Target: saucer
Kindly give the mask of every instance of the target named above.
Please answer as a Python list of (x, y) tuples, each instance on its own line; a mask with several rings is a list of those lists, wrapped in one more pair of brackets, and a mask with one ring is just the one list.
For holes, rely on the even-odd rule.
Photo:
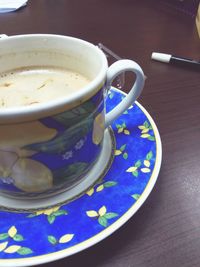
[[(127, 110), (112, 124), (112, 129), (114, 134), (116, 145), (114, 152), (114, 158), (112, 164), (104, 175), (99, 178), (99, 169), (96, 174), (98, 180), (93, 186), (89, 188), (78, 197), (66, 204), (58, 202), (54, 206), (29, 212), (20, 211), (16, 212), (3, 210), (0, 211), (0, 267), (33, 266), (63, 258), (81, 251), (99, 242), (114, 232), (133, 216), (147, 198), (154, 186), (158, 176), (161, 163), (162, 151), (160, 137), (156, 125), (146, 110), (137, 102)], [(108, 111), (114, 107), (124, 98), (125, 94), (119, 90), (113, 89), (109, 93), (106, 102)]]

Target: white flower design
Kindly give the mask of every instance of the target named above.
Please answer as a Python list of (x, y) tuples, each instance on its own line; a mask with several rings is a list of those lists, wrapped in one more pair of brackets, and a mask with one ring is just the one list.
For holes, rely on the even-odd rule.
[(85, 142), (85, 140), (83, 139), (81, 139), (76, 143), (75, 148), (77, 150), (78, 150), (82, 148)]
[(63, 153), (63, 160), (67, 160), (71, 158), (72, 158), (73, 154), (73, 152), (71, 151), (67, 151), (67, 153), (66, 151), (64, 155)]
[(2, 182), (5, 184), (13, 184), (14, 183), (14, 179), (13, 181), (12, 177), (4, 177), (6, 178), (1, 178)]

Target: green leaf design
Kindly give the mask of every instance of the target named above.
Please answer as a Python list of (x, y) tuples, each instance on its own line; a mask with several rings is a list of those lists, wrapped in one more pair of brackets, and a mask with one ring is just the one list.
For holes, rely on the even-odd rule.
[(155, 137), (154, 136), (150, 136), (149, 135), (148, 140), (153, 141), (155, 141)]
[(151, 150), (146, 156), (147, 161), (148, 160), (151, 160), (153, 156), (153, 154)]
[(55, 245), (57, 242), (57, 240), (54, 236), (50, 235), (48, 236), (48, 240), (51, 244)]
[(132, 171), (133, 176), (138, 177), (138, 173), (139, 174), (137, 170), (136, 169), (133, 173)]
[(134, 166), (136, 167), (140, 167), (142, 163), (141, 164), (141, 160), (138, 160), (135, 164)]
[(31, 214), (30, 214), (26, 217), (31, 218), (36, 217), (38, 215), (35, 213)]
[(108, 225), (107, 220), (105, 217), (105, 214), (104, 216), (100, 216), (98, 219), (99, 224), (103, 226), (103, 227), (107, 227), (107, 223)]
[(123, 158), (126, 160), (128, 157), (128, 153), (125, 152), (123, 155)]
[(121, 146), (119, 150), (122, 152), (125, 150), (126, 146), (126, 144), (125, 144)]
[(21, 249), (20, 247), (18, 251), (17, 249), (17, 253), (21, 255), (27, 255), (33, 253), (33, 251), (29, 248), (25, 247), (21, 247)]
[(114, 97), (114, 93), (112, 92), (108, 94), (110, 99), (112, 99)]
[(79, 122), (83, 121), (89, 117), (90, 115), (90, 114), (94, 113), (95, 107), (94, 103), (90, 102), (92, 101), (88, 101), (86, 102), (81, 104), (80, 106), (73, 109), (72, 110), (61, 113), (53, 117), (53, 119), (62, 124), (66, 127), (71, 127), (71, 126), (76, 124)]
[(66, 167), (59, 169), (59, 172), (54, 172), (54, 178), (59, 174), (60, 177), (59, 178), (63, 176), (60, 176), (60, 172), (61, 170), (61, 175), (65, 176), (66, 177), (71, 177), (69, 176), (80, 174), (87, 168), (88, 164), (89, 163), (83, 162), (79, 162), (69, 165), (66, 169)]
[(116, 124), (116, 128), (118, 129), (122, 127), (121, 126), (120, 124)]
[(9, 235), (7, 234), (9, 233), (4, 233), (0, 234), (0, 240), (3, 240), (7, 239)]
[(49, 214), (47, 218), (49, 223), (52, 224), (53, 224), (56, 218), (56, 216), (52, 214), (50, 214), (50, 216)]
[(68, 150), (72, 148), (78, 141), (88, 133), (91, 128), (93, 123), (92, 118), (85, 120), (78, 124), (69, 128), (63, 132), (61, 133), (51, 140), (46, 142), (33, 144), (24, 147), (24, 149), (32, 150), (34, 151), (47, 153), (51, 154), (52, 153), (63, 153)]
[(23, 241), (24, 240), (23, 236), (19, 234), (16, 234), (13, 238), (13, 240), (18, 241), (16, 242)]
[(110, 212), (108, 213), (107, 213), (103, 216), (107, 219), (111, 219), (116, 217), (119, 215), (117, 213)]
[(68, 214), (67, 211), (63, 210), (58, 210), (54, 212), (50, 215), (58, 216), (63, 215), (67, 215)]
[(143, 125), (146, 127), (144, 128), (149, 128), (150, 125), (149, 125), (148, 121), (145, 121)]
[(55, 186), (56, 184), (60, 184), (60, 181), (61, 177), (65, 180), (70, 182), (72, 180), (76, 177), (80, 175), (82, 175), (87, 172), (88, 163), (84, 162), (79, 162), (75, 163), (53, 171), (54, 182)]
[(116, 185), (118, 183), (114, 181), (108, 181), (103, 184), (105, 188), (108, 188)]
[(136, 200), (138, 200), (140, 198), (140, 194), (133, 194), (132, 197)]
[(126, 127), (125, 121), (122, 125), (123, 128), (127, 128)]

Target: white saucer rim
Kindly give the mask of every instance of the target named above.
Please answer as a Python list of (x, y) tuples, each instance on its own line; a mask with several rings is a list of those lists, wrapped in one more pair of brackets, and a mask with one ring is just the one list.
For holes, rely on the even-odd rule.
[[(146, 200), (150, 194), (157, 180), (161, 165), (162, 157), (162, 147), (160, 135), (157, 127), (153, 119), (146, 109), (142, 105), (136, 101), (135, 104), (138, 106), (148, 119), (152, 126), (155, 137), (156, 145), (156, 158), (154, 168), (151, 176), (146, 186), (139, 199), (123, 214), (120, 218), (105, 229), (100, 232), (99, 233), (80, 243), (65, 249), (47, 254), (42, 255), (38, 256), (15, 259), (0, 259), (0, 267), (19, 267), (32, 266), (40, 264), (43, 264), (54, 261), (73, 255), (86, 249), (93, 246), (112, 234), (122, 226), (136, 213)], [(112, 88), (113, 91), (117, 91), (124, 95), (127, 94), (118, 89)]]

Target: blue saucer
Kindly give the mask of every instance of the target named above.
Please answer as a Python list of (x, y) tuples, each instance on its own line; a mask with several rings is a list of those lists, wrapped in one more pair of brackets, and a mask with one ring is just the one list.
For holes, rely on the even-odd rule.
[[(129, 220), (141, 206), (149, 195), (157, 179), (160, 168), (162, 152), (160, 137), (156, 126), (149, 114), (137, 101), (136, 103), (120, 116), (112, 125), (113, 130), (116, 143), (115, 157), (110, 168), (103, 178), (97, 182), (95, 186), (89, 189), (85, 194), (69, 203), (44, 210), (39, 210), (32, 213), (0, 211), (0, 267), (11, 266), (15, 267), (20, 266), (30, 266), (52, 261), (68, 256), (83, 250), (95, 244), (108, 236)], [(120, 90), (112, 89), (109, 93), (107, 100), (107, 109), (108, 111), (118, 104), (125, 95)]]

